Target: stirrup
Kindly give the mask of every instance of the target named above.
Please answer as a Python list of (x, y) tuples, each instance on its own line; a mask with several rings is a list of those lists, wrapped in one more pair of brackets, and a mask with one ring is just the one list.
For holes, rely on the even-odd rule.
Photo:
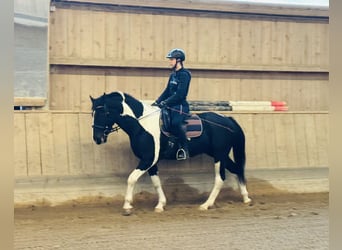
[(186, 151), (182, 148), (178, 149), (178, 150), (176, 154), (176, 159), (179, 160), (184, 160), (188, 159), (188, 155)]

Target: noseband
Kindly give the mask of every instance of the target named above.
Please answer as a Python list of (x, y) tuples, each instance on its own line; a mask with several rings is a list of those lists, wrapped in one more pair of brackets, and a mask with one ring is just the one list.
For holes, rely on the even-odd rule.
[[(104, 136), (106, 137), (111, 133), (119, 130), (121, 128), (117, 126), (113, 128), (112, 126), (107, 126), (109, 125), (102, 126), (94, 124), (93, 123), (92, 128), (95, 128), (103, 130)], [(103, 109), (105, 113), (106, 118), (107, 117), (109, 113), (107, 110), (106, 106), (99, 106), (95, 108), (94, 112), (98, 109)]]

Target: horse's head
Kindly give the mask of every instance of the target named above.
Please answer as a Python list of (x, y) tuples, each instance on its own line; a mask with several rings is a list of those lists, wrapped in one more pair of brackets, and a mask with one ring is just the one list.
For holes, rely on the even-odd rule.
[(113, 126), (118, 120), (123, 112), (123, 99), (121, 95), (117, 93), (105, 94), (97, 98), (90, 97), (92, 103), (93, 129), (93, 139), (97, 144), (106, 143), (108, 135), (113, 131)]

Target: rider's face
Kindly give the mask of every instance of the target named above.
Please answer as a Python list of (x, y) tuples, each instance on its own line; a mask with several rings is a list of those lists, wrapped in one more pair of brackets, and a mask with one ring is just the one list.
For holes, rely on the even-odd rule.
[(169, 58), (169, 65), (171, 68), (175, 67), (177, 62), (175, 58)]

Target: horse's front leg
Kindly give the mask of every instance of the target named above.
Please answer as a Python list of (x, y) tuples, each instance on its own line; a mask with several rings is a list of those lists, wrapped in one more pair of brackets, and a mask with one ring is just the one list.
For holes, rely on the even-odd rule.
[(154, 165), (153, 167), (148, 170), (148, 172), (150, 176), (155, 189), (158, 195), (158, 203), (155, 208), (155, 212), (163, 212), (166, 204), (166, 198), (162, 188), (160, 179), (158, 175), (158, 170), (157, 165)]
[(131, 215), (133, 207), (132, 205), (133, 199), (133, 194), (135, 185), (138, 180), (146, 171), (138, 169), (136, 169), (132, 171), (132, 172), (129, 176), (127, 182), (127, 189), (125, 197), (124, 206), (123, 204), (124, 213), (122, 214), (127, 215)]

